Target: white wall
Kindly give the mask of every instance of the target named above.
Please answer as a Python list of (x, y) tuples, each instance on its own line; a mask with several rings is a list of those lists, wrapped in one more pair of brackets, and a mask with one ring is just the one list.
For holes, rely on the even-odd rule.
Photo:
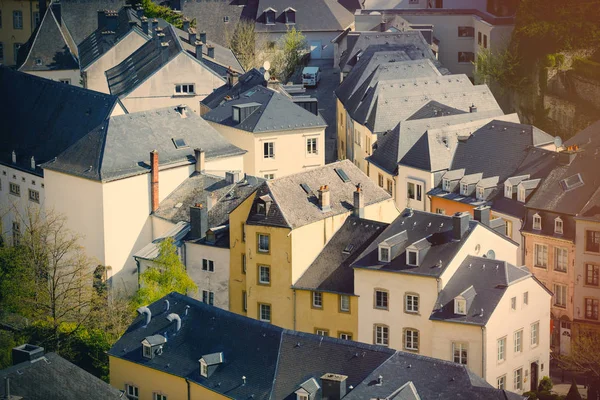
[(52, 80), (57, 81), (61, 79), (69, 79), (71, 85), (82, 87), (81, 80), (81, 75), (79, 69), (75, 70), (64, 70), (42, 71), (23, 71), (29, 74)]
[[(426, 193), (433, 187), (433, 175), (431, 172), (409, 167), (403, 165), (398, 167), (398, 174), (395, 178), (396, 197), (396, 203), (399, 209), (403, 209), (407, 207), (422, 211), (430, 211), (431, 206), (431, 202)], [(408, 199), (408, 183), (415, 183), (415, 199)], [(416, 185), (422, 185), (421, 201), (417, 200)]]
[[(306, 39), (308, 47), (312, 41), (319, 41), (321, 44), (321, 59), (329, 59), (333, 60), (334, 56), (334, 45), (331, 41), (342, 32), (340, 31), (324, 31), (322, 32), (302, 32)], [(257, 33), (258, 37), (256, 41), (259, 45), (263, 43), (266, 45), (269, 42), (277, 43), (277, 41), (285, 35), (285, 32), (279, 32), (275, 33)]]
[[(198, 291), (192, 297), (196, 298), (202, 301), (202, 290), (205, 290), (214, 292), (214, 306), (227, 310), (229, 309), (229, 281), (230, 259), (230, 252), (229, 248), (223, 248), (201, 244), (197, 244), (190, 242), (185, 242), (186, 264), (187, 273), (198, 286)], [(202, 271), (203, 259), (214, 261), (214, 272)]]

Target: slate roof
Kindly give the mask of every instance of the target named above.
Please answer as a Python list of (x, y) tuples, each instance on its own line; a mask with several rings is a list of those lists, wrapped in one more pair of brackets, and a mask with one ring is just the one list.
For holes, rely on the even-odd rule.
[(382, 230), (386, 228), (389, 224), (350, 216), (333, 236), (316, 258), (294, 285), (294, 289), (303, 289), (347, 294), (354, 295), (354, 273), (350, 265)]
[[(393, 356), (372, 372), (361, 384), (357, 386), (345, 396), (343, 400), (359, 400), (381, 398), (398, 400), (413, 399), (408, 391), (409, 397), (398, 397), (398, 390), (409, 382), (415, 387), (420, 400), (446, 399), (467, 400), (520, 400), (524, 397), (511, 392), (493, 388), (481, 378), (477, 377), (464, 366), (453, 362), (430, 358), (415, 354), (404, 352), (396, 352)], [(383, 378), (382, 385), (376, 385), (379, 375)]]
[(39, 26), (25, 45), (24, 49), (19, 51), (19, 58), (18, 63), (20, 71), (41, 71), (64, 70), (77, 70), (79, 67), (77, 57), (77, 49), (69, 33), (65, 27), (65, 23), (63, 19), (58, 20), (51, 6), (49, 6)]
[[(379, 135), (372, 155), (368, 157), (368, 161), (392, 174), (397, 174), (398, 163), (404, 165), (429, 171), (435, 171), (449, 168), (458, 142), (458, 137), (474, 130), (494, 118), (503, 117), (502, 109), (481, 112), (450, 115), (401, 122), (389, 132)], [(505, 118), (512, 118), (515, 116), (508, 116)]]
[(5, 393), (6, 378), (10, 378), (10, 392), (12, 396), (29, 400), (44, 400), (53, 399), (76, 400), (82, 399), (99, 400), (112, 400), (122, 399), (122, 392), (59, 356), (55, 353), (48, 353), (33, 362), (25, 362), (0, 370), (0, 393)]
[[(0, 67), (0, 91), (5, 98), (13, 100), (3, 103), (0, 112), (3, 133), (0, 137), (0, 163), (21, 169), (42, 176), (42, 168), (30, 169), (32, 155), (37, 165), (51, 160), (66, 150), (88, 134), (92, 130), (107, 120), (118, 102), (117, 97), (42, 78), (29, 74), (18, 72), (5, 67)], [(18, 157), (16, 165), (12, 163), (11, 155), (13, 149)]]
[[(327, 127), (326, 123), (320, 115), (316, 115), (294, 103), (289, 97), (261, 85), (257, 85), (246, 91), (236, 99), (224, 103), (205, 114), (201, 116), (208, 121), (231, 127), (249, 132), (258, 133), (322, 127)], [(255, 103), (259, 105), (253, 113), (239, 123), (233, 120), (232, 106)]]
[(432, 100), (428, 103), (418, 110), (412, 115), (406, 119), (408, 121), (413, 120), (424, 119), (442, 116), (447, 115), (453, 115), (464, 114), (468, 112), (464, 110), (460, 110)]
[(230, 99), (237, 99), (244, 93), (258, 85), (266, 86), (266, 81), (264, 78), (264, 74), (254, 68), (240, 76), (239, 77), (238, 82), (232, 86), (225, 84), (215, 90), (201, 101), (204, 105), (211, 109), (218, 107), (222, 103)]
[[(239, 399), (253, 398), (257, 400), (278, 399), (287, 400), (296, 399), (295, 391), (312, 378), (320, 384), (320, 377), (328, 373), (346, 375), (346, 387), (354, 387), (345, 398), (354, 399), (373, 398), (366, 394), (379, 389), (371, 384), (375, 376), (384, 375), (384, 382), (399, 384), (392, 391), (409, 381), (413, 381), (423, 400), (439, 398), (435, 393), (454, 394), (447, 398), (472, 399), (505, 399), (504, 394), (468, 372), (465, 366), (422, 356), (399, 352), (388, 348), (287, 330), (214, 307), (177, 293), (172, 293), (164, 297), (170, 301), (170, 312), (182, 316), (181, 331), (175, 332), (175, 325), (167, 321), (162, 298), (148, 306), (152, 313), (151, 322), (144, 328), (145, 316), (138, 316), (126, 332), (107, 353), (111, 356), (183, 378), (226, 396)], [(141, 343), (146, 337), (157, 334), (166, 335), (167, 339), (161, 354), (149, 360), (143, 357)], [(199, 360), (202, 356), (222, 352), (224, 361), (209, 378), (203, 378), (199, 372)], [(486, 393), (489, 397), (472, 397), (480, 393)], [(244, 332), (244, 340), (239, 340), (239, 332)], [(241, 376), (246, 376), (246, 384), (242, 385)], [(394, 359), (403, 363), (401, 368)], [(315, 400), (322, 398), (318, 392)], [(188, 305), (188, 314), (184, 315)]]
[[(531, 273), (525, 268), (519, 268), (504, 261), (474, 256), (467, 256), (444, 288), (438, 295), (430, 320), (438, 320), (459, 323), (485, 326), (508, 288), (511, 284), (532, 277)], [(467, 312), (465, 316), (454, 313), (454, 299), (470, 288), (473, 297), (467, 300)], [(484, 254), (487, 249), (483, 249)]]
[[(158, 150), (160, 166), (177, 163), (190, 164), (194, 162), (194, 148), (201, 148), (205, 150), (206, 160), (241, 155), (246, 152), (230, 143), (200, 117), (189, 111), (184, 111), (185, 118), (174, 108), (164, 108), (124, 115), (114, 116), (99, 125), (54, 159), (44, 164), (45, 168), (93, 180), (106, 182), (135, 175), (149, 173), (149, 153), (154, 150)], [(176, 149), (174, 139), (184, 139), (187, 147)]]
[[(315, 0), (308, 2), (304, 0), (259, 0), (256, 16), (256, 32), (265, 32), (270, 33), (274, 32), (283, 33), (287, 32), (289, 27), (285, 22), (284, 10), (290, 7), (296, 10), (296, 15), (294, 27), (301, 32), (313, 32), (342, 31), (354, 23), (354, 18), (352, 13), (336, 0)], [(265, 24), (265, 19), (264, 10), (269, 8), (276, 10), (275, 20), (275, 24), (271, 25)]]
[[(269, 226), (276, 226), (294, 229), (336, 215), (352, 211), (356, 185), (361, 184), (365, 206), (370, 205), (391, 199), (390, 195), (371, 180), (349, 160), (344, 160), (306, 171), (267, 181), (259, 187), (247, 220), (247, 224)], [(330, 190), (331, 211), (322, 212), (318, 204), (317, 191), (322, 185), (327, 185)], [(262, 195), (270, 195), (274, 202), (266, 216), (256, 213), (256, 204)], [(343, 182), (334, 169), (342, 169), (349, 178), (349, 182)], [(311, 189), (311, 193), (307, 194), (300, 185), (305, 183)]]
[[(462, 246), (478, 223), (472, 219), (469, 223), (469, 228), (461, 240), (454, 240), (452, 231), (453, 227), (453, 217), (413, 210), (412, 212), (407, 209), (376, 237), (371, 242), (352, 265), (353, 268), (361, 268), (399, 273), (406, 273), (434, 277), (438, 277), (444, 272), (446, 267)], [(407, 240), (401, 246), (397, 253), (397, 256), (388, 263), (378, 261), (378, 244), (393, 236), (406, 230)], [(410, 266), (406, 264), (406, 248), (425, 238), (431, 245), (419, 266)], [(442, 264), (438, 265), (441, 259)]]
[(62, 17), (76, 45), (78, 45), (93, 32), (98, 28), (97, 10), (118, 10), (126, 4), (126, 0), (60, 0), (62, 11)]

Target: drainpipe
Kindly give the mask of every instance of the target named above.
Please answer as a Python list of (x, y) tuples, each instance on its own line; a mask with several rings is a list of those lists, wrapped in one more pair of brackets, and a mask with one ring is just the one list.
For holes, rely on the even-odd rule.
[(484, 380), (488, 380), (486, 378), (485, 364), (486, 360), (486, 345), (485, 347), (486, 339), (486, 331), (485, 326), (481, 326), (482, 332), (482, 376)]
[(293, 329), (295, 332), (296, 328), (296, 291), (297, 290), (293, 289)]
[(189, 400), (191, 399), (191, 395), (190, 384), (189, 380), (187, 378), (185, 379), (187, 386), (187, 399)]

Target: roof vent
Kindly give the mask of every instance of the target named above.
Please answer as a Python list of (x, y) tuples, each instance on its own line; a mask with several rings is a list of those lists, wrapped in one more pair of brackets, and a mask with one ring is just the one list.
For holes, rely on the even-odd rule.
[(560, 181), (561, 188), (565, 191), (569, 191), (576, 188), (584, 185), (584, 182), (579, 172), (576, 174), (571, 176)]
[(16, 153), (13, 149), (12, 154), (12, 163), (16, 163)]

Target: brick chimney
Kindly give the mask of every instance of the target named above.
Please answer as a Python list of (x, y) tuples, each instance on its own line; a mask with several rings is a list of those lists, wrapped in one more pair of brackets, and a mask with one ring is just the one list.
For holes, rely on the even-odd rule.
[(195, 172), (199, 173), (203, 173), (205, 170), (205, 152), (204, 150), (200, 148), (195, 148), (194, 151), (196, 161), (195, 166)]
[(159, 156), (157, 150), (153, 150), (150, 154), (151, 180), (151, 204), (152, 212), (154, 212), (158, 209), (159, 203)]
[(195, 44), (196, 53), (196, 57), (198, 60), (202, 60), (203, 56), (202, 50), (203, 52), (203, 43), (200, 41), (196, 41)]
[(363, 193), (361, 184), (360, 183), (356, 185), (356, 191), (354, 192), (353, 205), (353, 216), (361, 218), (364, 218), (364, 193)]
[(331, 210), (330, 195), (330, 190), (328, 186), (324, 185), (319, 188), (318, 193), (319, 202), (319, 206), (323, 212), (327, 212)]
[(239, 78), (238, 74), (229, 67), (227, 70), (227, 84), (229, 87), (233, 87), (238, 82)]

